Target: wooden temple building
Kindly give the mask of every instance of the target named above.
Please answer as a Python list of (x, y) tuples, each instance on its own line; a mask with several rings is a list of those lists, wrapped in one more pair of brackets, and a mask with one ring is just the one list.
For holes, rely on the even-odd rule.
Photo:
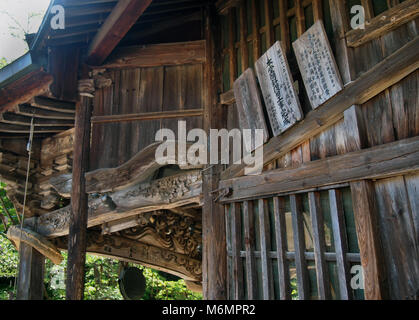
[[(0, 177), (7, 185), (7, 193), (19, 213), (24, 212), (24, 229), (15, 226), (8, 232), (21, 251), (17, 299), (42, 299), (44, 258), (60, 262), (60, 251), (68, 251), (66, 291), (68, 299), (83, 299), (85, 252), (147, 266), (179, 276), (194, 290), (201, 290), (205, 299), (419, 299), (419, 0), (53, 0), (38, 33), (28, 36), (29, 52), (0, 71)], [(263, 152), (263, 171), (258, 175), (245, 175), (246, 164), (160, 165), (154, 156), (161, 143), (154, 140), (157, 130), (168, 127), (177, 133), (179, 120), (186, 121), (187, 129), (264, 129)], [(56, 16), (50, 9), (59, 4), (65, 9), (65, 29), (53, 29), (50, 21)], [(353, 6), (361, 5), (365, 13), (364, 28), (353, 28)], [(356, 281), (356, 266), (362, 266), (363, 281)]]

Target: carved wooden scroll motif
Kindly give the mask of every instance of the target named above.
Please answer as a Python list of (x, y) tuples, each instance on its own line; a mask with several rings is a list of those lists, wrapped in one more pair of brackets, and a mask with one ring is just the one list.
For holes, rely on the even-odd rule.
[[(253, 70), (249, 68), (234, 82), (234, 94), (237, 106), (240, 124), (240, 129), (252, 129), (250, 130), (260, 129), (264, 131), (264, 138), (263, 142), (268, 142), (269, 134), (266, 124), (260, 95), (257, 86), (255, 75)], [(251, 151), (255, 149), (255, 140), (252, 139)]]
[(271, 126), (274, 136), (278, 135), (285, 131), (303, 118), (303, 115), (297, 94), (293, 85), (293, 79), (288, 64), (282, 43), (277, 41), (256, 63), (256, 70), (264, 99)]
[(312, 108), (315, 109), (321, 105), (343, 89), (341, 77), (335, 60), (322, 22), (318, 21), (297, 40), (293, 44), (293, 46), (299, 67)]

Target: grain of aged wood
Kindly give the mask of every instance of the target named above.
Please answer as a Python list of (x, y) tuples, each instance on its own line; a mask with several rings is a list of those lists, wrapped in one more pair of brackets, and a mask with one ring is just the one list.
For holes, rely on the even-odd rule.
[(281, 42), (276, 42), (255, 64), (257, 74), (260, 84), (271, 126), (274, 136), (276, 136), (287, 130), (297, 122), (303, 118), (303, 115), (298, 97), (293, 84), (294, 83), (285, 53), (286, 52)]
[(351, 182), (351, 188), (352, 198), (358, 242), (360, 250), (364, 277), (364, 294), (366, 299), (371, 300), (378, 300), (388, 298), (388, 287), (386, 276), (386, 265), (383, 258), (382, 244), (379, 235), (378, 213), (375, 195), (375, 191), (372, 182), (363, 180), (358, 182)]
[[(87, 244), (86, 251), (92, 254), (119, 260), (143, 265), (154, 269), (159, 270), (173, 274), (186, 280), (197, 281), (201, 281), (202, 276), (201, 261), (182, 254), (177, 253), (170, 250), (120, 236), (112, 235), (102, 235), (94, 230), (87, 233)], [(64, 250), (67, 248), (68, 237), (54, 239), (56, 246)]]
[(103, 65), (97, 68), (130, 68), (179, 65), (204, 63), (206, 61), (205, 48), (205, 41), (201, 40), (187, 42), (171, 43), (155, 44), (122, 48), (116, 50)]
[[(356, 80), (348, 84), (341, 92), (317, 109), (310, 112), (306, 117), (304, 121), (296, 125), (288, 131), (284, 133), (279, 137), (272, 138), (268, 143), (263, 146), (264, 164), (267, 164), (282, 156), (307, 140), (315, 136), (341, 119), (344, 111), (354, 105), (358, 104), (362, 104), (399, 81), (419, 68), (419, 59), (416, 53), (419, 51), (419, 36), (415, 38), (385, 59), (363, 74)], [(243, 174), (245, 165), (232, 165), (223, 172), (221, 176), (222, 180), (235, 177)]]
[(118, 44), (131, 28), (146, 9), (151, 4), (152, 0), (122, 0), (118, 2), (97, 33), (91, 43), (88, 50), (88, 63), (92, 65), (100, 65), (108, 56)]
[(346, 256), (348, 252), (348, 247), (346, 233), (345, 219), (343, 209), (341, 194), (339, 190), (331, 189), (329, 192), (330, 213), (332, 222), (333, 236), (336, 255), (336, 261), (338, 273), (340, 300), (347, 300), (351, 298), (350, 283), (349, 265)]
[(389, 32), (390, 31), (395, 29), (401, 25), (415, 19), (419, 16), (419, 3), (415, 0), (408, 0), (382, 13), (366, 23), (364, 29), (358, 29), (350, 30), (346, 35), (348, 46), (353, 47), (358, 47)]
[[(252, 69), (248, 68), (234, 83), (234, 93), (238, 112), (240, 121), (240, 129), (248, 129), (252, 130), (252, 136), (256, 129), (263, 130), (264, 137), (263, 143), (268, 142), (269, 134), (266, 124), (260, 95), (257, 86), (255, 75)], [(252, 142), (250, 151), (255, 150), (255, 139), (252, 137)]]
[(45, 260), (43, 255), (26, 243), (22, 243), (19, 252), (19, 270), (17, 286), (17, 293), (16, 300), (43, 300), (44, 280), (44, 266)]
[(317, 284), (319, 299), (324, 300), (331, 298), (330, 285), (330, 281), (328, 272), (328, 268), (324, 254), (326, 250), (325, 239), (324, 225), (324, 221), (323, 214), (320, 202), (320, 194), (317, 192), (308, 192), (309, 201), (310, 215), (312, 223), (312, 227), (314, 248), (315, 259), (316, 273)]
[(243, 276), (243, 269), (242, 260), (240, 256), (242, 240), (241, 235), (242, 235), (241, 218), (241, 207), (239, 203), (233, 203), (231, 206), (231, 236), (232, 260), (232, 271), (233, 277), (232, 281), (233, 285), (233, 299), (238, 300), (244, 299)]
[[(87, 226), (90, 227), (136, 215), (140, 213), (179, 207), (189, 204), (201, 204), (202, 185), (201, 172), (195, 170), (149, 182), (139, 183), (118, 191), (101, 193), (90, 195), (89, 200), (89, 207), (87, 221)], [(69, 222), (71, 206), (68, 206), (43, 215), (39, 217), (38, 228), (38, 232), (43, 235), (50, 238), (69, 234)], [(28, 222), (33, 222), (34, 218), (27, 219)]]
[(282, 197), (274, 197), (273, 200), (274, 209), (275, 229), (275, 233), (277, 249), (278, 269), (280, 292), (280, 300), (291, 300), (291, 289), (290, 282), (289, 267), (288, 262), (286, 257), (287, 247), (286, 228), (285, 213), (286, 215), (285, 206), (285, 199)]
[(259, 219), (261, 256), (262, 278), (262, 282), (263, 300), (273, 300), (274, 296), (273, 279), (272, 266), (271, 262), (268, 256), (268, 252), (271, 248), (270, 237), (269, 214), (269, 210), (268, 203), (266, 199), (258, 199), (258, 207), (259, 211), (258, 213)]
[(256, 277), (256, 269), (254, 253), (255, 247), (255, 241), (254, 218), (254, 212), (253, 203), (249, 201), (244, 201), (243, 204), (244, 238), (246, 257), (246, 272), (247, 294), (247, 299), (252, 300), (257, 299), (257, 286), (255, 281)]
[(339, 71), (324, 29), (323, 23), (319, 20), (297, 40), (293, 42), (293, 46), (307, 93), (313, 109), (315, 109), (331, 98), (337, 93), (342, 90), (343, 86)]
[(300, 300), (304, 300), (309, 299), (309, 280), (306, 261), (304, 253), (305, 251), (304, 226), (303, 219), (303, 215), (302, 200), (301, 195), (291, 195), (290, 200), (292, 216), (292, 224), (294, 241), (295, 255), (295, 261), (297, 278), (298, 296)]
[(88, 215), (88, 197), (85, 188), (85, 181), (84, 174), (88, 171), (90, 147), (90, 129), (91, 127), (90, 120), (92, 109), (92, 99), (82, 95), (80, 103), (76, 105), (76, 114), (74, 152), (72, 178), (73, 183), (72, 190), (71, 206), (72, 208), (69, 221), (69, 230), (70, 240), (68, 244), (67, 278), (66, 287), (66, 298), (69, 300), (82, 300), (84, 293), (84, 278), (86, 245), (86, 235)]
[(26, 228), (22, 228), (15, 226), (11, 226), (7, 232), (7, 237), (14, 242), (19, 250), (22, 242), (30, 246), (40, 252), (44, 256), (50, 259), (53, 263), (58, 265), (63, 261), (63, 257), (56, 247), (49, 241), (42, 236), (32, 230)]
[(417, 172), (419, 169), (419, 163), (417, 160), (419, 156), (419, 138), (415, 137), (392, 143), (328, 158), (321, 160), (304, 163), (299, 168), (289, 168), (272, 170), (257, 176), (248, 176), (221, 181), (219, 185), (220, 189), (231, 188), (232, 192), (230, 196), (221, 197), (220, 201), (235, 201), (262, 196), (289, 192), (354, 181), (361, 179), (375, 179), (389, 177), (409, 173)]

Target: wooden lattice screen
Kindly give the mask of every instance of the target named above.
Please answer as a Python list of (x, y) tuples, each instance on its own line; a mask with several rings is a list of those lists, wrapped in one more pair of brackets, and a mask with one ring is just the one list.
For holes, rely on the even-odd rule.
[(363, 299), (363, 289), (352, 290), (350, 285), (351, 277), (350, 269), (354, 265), (360, 265), (360, 258), (352, 205), (350, 187), (302, 193), (232, 203), (225, 206), (227, 238), (228, 264), (228, 299)]

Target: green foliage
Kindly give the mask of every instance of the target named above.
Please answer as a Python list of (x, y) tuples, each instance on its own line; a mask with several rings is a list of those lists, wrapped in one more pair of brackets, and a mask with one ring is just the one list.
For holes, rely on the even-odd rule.
[(8, 64), (6, 58), (2, 57), (4, 58), (0, 58), (0, 69), (1, 69), (7, 65)]

